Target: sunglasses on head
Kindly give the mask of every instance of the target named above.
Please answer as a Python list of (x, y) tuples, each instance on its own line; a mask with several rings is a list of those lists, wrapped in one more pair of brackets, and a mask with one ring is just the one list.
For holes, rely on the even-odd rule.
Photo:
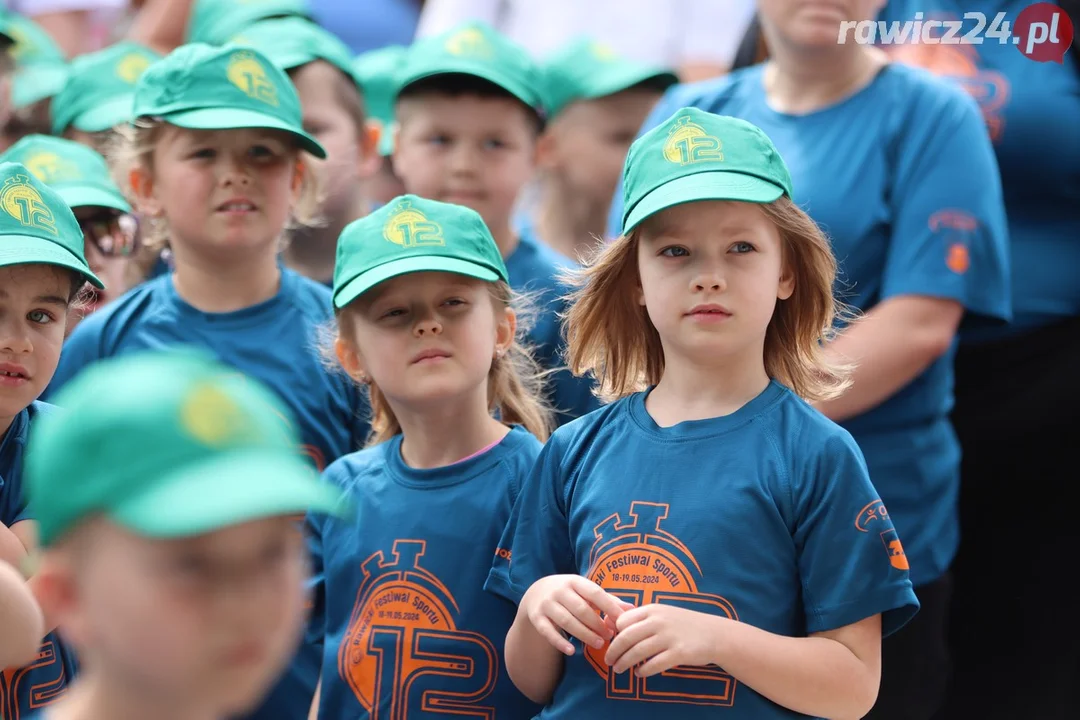
[(80, 226), (83, 231), (85, 241), (91, 243), (104, 257), (123, 257), (133, 255), (138, 248), (138, 223), (134, 216), (127, 214), (117, 214), (107, 213), (80, 221)]

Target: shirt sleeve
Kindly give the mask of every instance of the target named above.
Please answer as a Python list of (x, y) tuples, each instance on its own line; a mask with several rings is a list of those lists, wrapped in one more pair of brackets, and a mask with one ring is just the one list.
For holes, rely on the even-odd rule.
[(907, 558), (888, 513), (871, 482), (862, 453), (849, 433), (833, 434), (820, 446), (813, 459), (796, 472), (793, 482), (794, 538), (803, 590), (807, 633), (813, 633), (837, 629), (880, 613), (883, 617), (883, 635), (894, 633), (914, 616), (919, 606), (909, 578)]
[(896, 164), (891, 198), (893, 226), (883, 277), (882, 298), (913, 294), (957, 300), (971, 313), (998, 321), (1011, 318), (1007, 224), (999, 171), (993, 149), (975, 102), (962, 91), (926, 74), (930, 88), (914, 102), (891, 154)]
[(563, 489), (565, 483), (557, 434), (542, 449), (514, 504), (510, 518), (495, 553), (493, 565), (484, 588), (517, 604), (533, 582), (550, 575), (577, 572), (570, 540)]

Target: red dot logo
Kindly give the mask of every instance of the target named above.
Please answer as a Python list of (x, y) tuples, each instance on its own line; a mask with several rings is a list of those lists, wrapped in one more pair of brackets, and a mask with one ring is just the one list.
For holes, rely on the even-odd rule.
[(1038, 62), (1054, 62), (1061, 63), (1072, 42), (1074, 30), (1070, 17), (1056, 3), (1042, 2), (1026, 7), (1019, 13), (1013, 29), (1013, 42), (1025, 56)]

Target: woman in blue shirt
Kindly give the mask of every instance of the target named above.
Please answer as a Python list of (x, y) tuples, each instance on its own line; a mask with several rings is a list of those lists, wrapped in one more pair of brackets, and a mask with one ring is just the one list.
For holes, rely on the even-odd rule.
[[(673, 88), (645, 125), (654, 126), (678, 107), (691, 106), (747, 120), (763, 129), (789, 164), (796, 200), (831, 238), (840, 268), (837, 295), (864, 317), (846, 326), (828, 348), (833, 357), (856, 364), (853, 387), (839, 399), (818, 405), (821, 412), (846, 428), (860, 445), (874, 482), (903, 542), (922, 610), (910, 624), (884, 642), (881, 691), (871, 718), (931, 718), (940, 703), (949, 671), (944, 628), (950, 595), (950, 567), (959, 542), (958, 507), (960, 448), (951, 424), (954, 342), (959, 327), (1009, 319), (1005, 222), (996, 164), (974, 101), (956, 87), (918, 69), (891, 63), (881, 50), (854, 42), (837, 43), (841, 21), (873, 18), (881, 7), (879, 0), (855, 0), (834, 8), (788, 0), (759, 0), (760, 23), (772, 58), (718, 80)], [(623, 209), (616, 200), (613, 217)]]
[[(1066, 491), (1062, 482), (1075, 461), (1071, 446), (1080, 423), (1080, 187), (1080, 50), (1075, 41), (1060, 63), (1029, 60), (1009, 38), (996, 38), (985, 33), (981, 45), (906, 45), (893, 51), (897, 59), (924, 67), (959, 84), (978, 101), (1000, 167), (1011, 247), (1014, 322), (1010, 326), (963, 333), (956, 361), (956, 406), (952, 417), (963, 447), (961, 510), (963, 539), (955, 569), (955, 597), (949, 626), (955, 661), (954, 680), (945, 715), (950, 717), (1062, 719), (1075, 716), (1075, 685), (1080, 673), (1080, 634), (1075, 621), (1075, 599), (1061, 588), (1060, 574), (1070, 564), (1080, 535), (1073, 524), (1049, 519), (1045, 508)], [(1000, 12), (1011, 29), (1028, 0), (891, 0), (882, 20), (925, 18), (963, 21), (962, 35), (974, 28), (974, 19), (964, 21), (965, 12), (983, 11), (989, 27)], [(1080, 30), (1079, 3), (1060, 0), (1061, 8), (1072, 8), (1072, 25)], [(1006, 632), (986, 632), (1001, 620), (1004, 608), (1009, 626)], [(1058, 16), (1058, 37), (1065, 39), (1068, 16)]]

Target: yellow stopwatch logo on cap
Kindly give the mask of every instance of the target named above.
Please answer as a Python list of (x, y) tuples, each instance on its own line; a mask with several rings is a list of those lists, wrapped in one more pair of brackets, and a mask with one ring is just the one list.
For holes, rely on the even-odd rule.
[(412, 207), (410, 202), (404, 201), (397, 206), (396, 211), (390, 218), (384, 226), (383, 233), (385, 239), (404, 248), (420, 247), (445, 246), (445, 241), (441, 225), (431, 221), (421, 212)]
[(241, 439), (246, 434), (247, 428), (244, 415), (231, 398), (217, 385), (206, 383), (193, 389), (181, 406), (180, 417), (181, 424), (190, 435), (205, 445), (218, 447), (230, 445)]
[(41, 230), (54, 235), (58, 235), (53, 212), (46, 204), (40, 194), (30, 183), (30, 178), (24, 175), (17, 175), (8, 179), (0, 190), (0, 206), (5, 212), (24, 226)]
[(695, 164), (700, 162), (717, 161), (723, 161), (722, 144), (718, 138), (710, 135), (699, 125), (691, 121), (689, 117), (683, 117), (678, 120), (669, 132), (668, 138), (663, 148), (664, 157), (670, 162), (682, 165)]
[(21, 28), (11, 27), (6, 31), (14, 41), (14, 45), (12, 46), (11, 53), (16, 60), (20, 60), (24, 55), (33, 50), (33, 45), (30, 39)]
[(462, 56), (488, 57), (494, 53), (484, 33), (475, 28), (466, 28), (448, 38), (445, 45), (446, 50), (453, 55)]
[(40, 180), (48, 184), (63, 181), (77, 180), (81, 178), (81, 172), (76, 164), (66, 160), (51, 152), (39, 152), (28, 158), (24, 163), (25, 167)]
[(603, 62), (611, 62), (617, 59), (617, 54), (610, 46), (600, 43), (593, 43), (590, 48), (593, 56), (596, 60)]
[(140, 77), (150, 65), (151, 61), (147, 56), (136, 53), (132, 53), (127, 55), (118, 62), (115, 72), (117, 76), (129, 84), (135, 84)]
[(251, 98), (273, 106), (278, 106), (277, 90), (260, 60), (250, 51), (242, 51), (233, 54), (229, 62), (226, 73), (229, 80), (242, 91)]

